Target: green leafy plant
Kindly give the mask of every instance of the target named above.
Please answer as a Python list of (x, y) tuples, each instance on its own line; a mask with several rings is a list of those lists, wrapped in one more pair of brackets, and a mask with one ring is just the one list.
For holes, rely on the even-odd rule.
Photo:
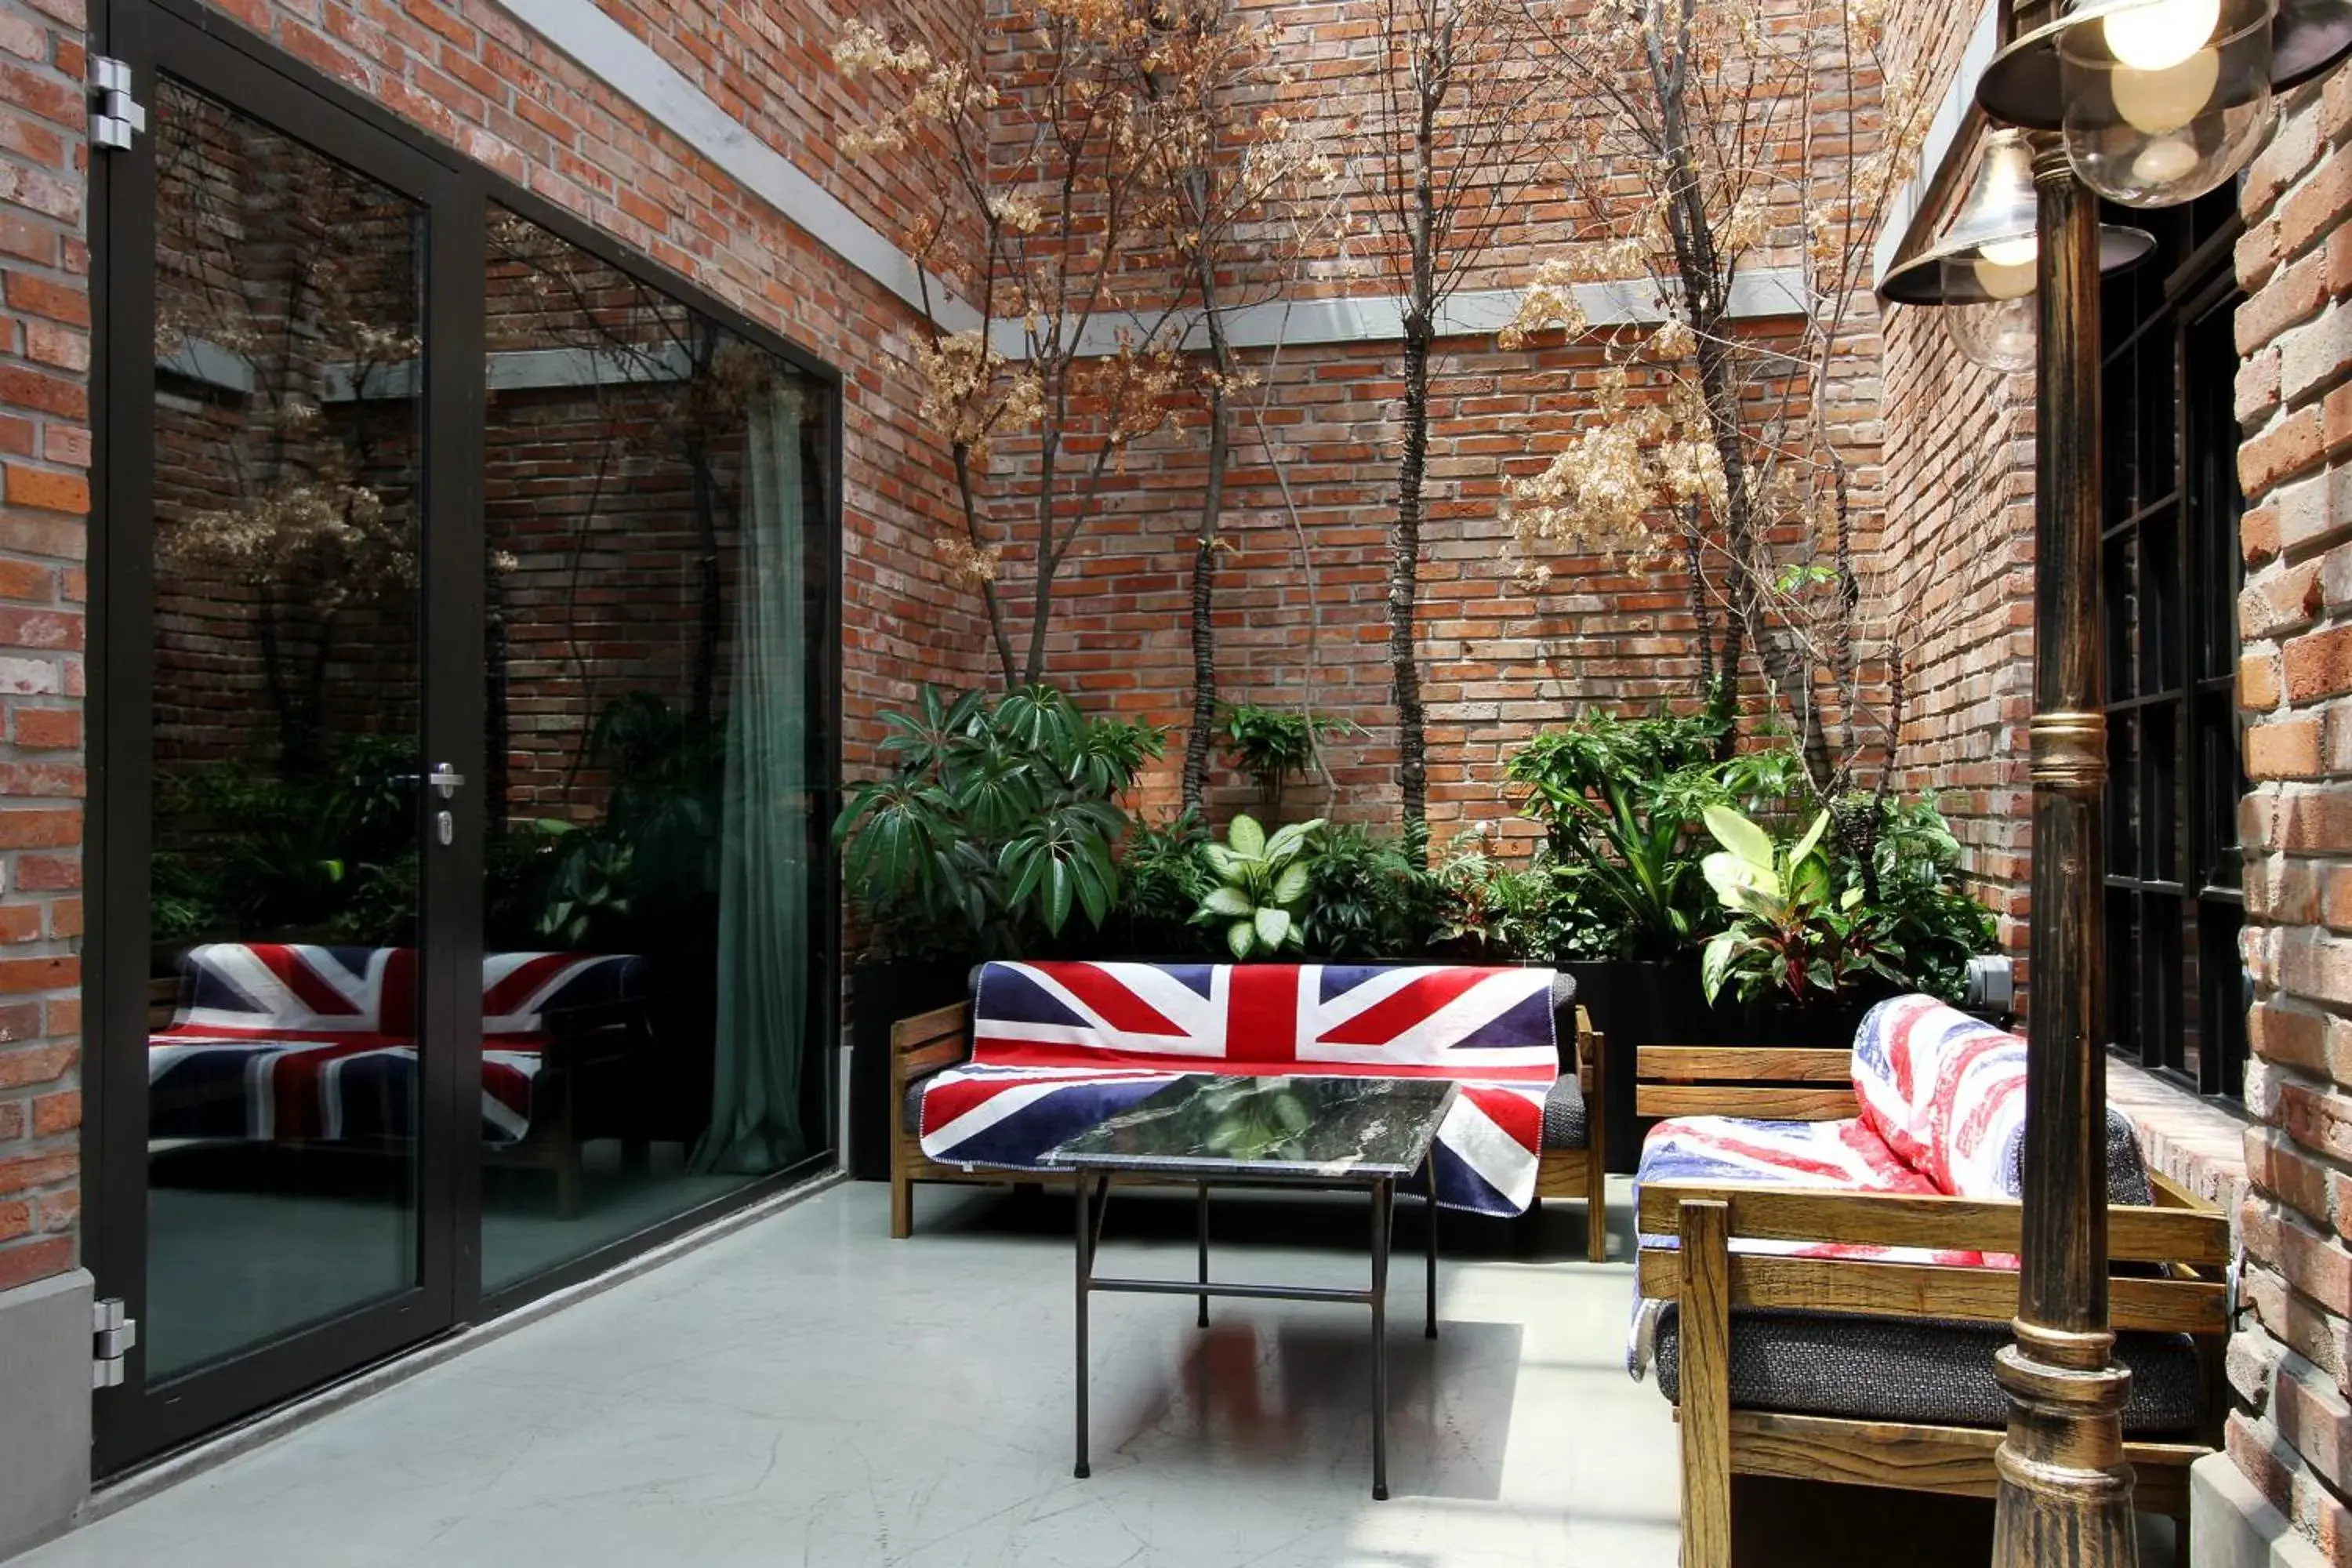
[(149, 899), (150, 940), (158, 942), (182, 942), (218, 926), (220, 889), (215, 878), (195, 870), (184, 854), (158, 848), (151, 856)]
[(299, 773), (278, 777), (236, 763), (216, 763), (158, 779), (158, 814), (170, 834), (151, 862), (158, 940), (183, 940), (200, 935), (237, 936), (251, 940), (291, 936), (393, 944), (413, 938), (415, 907), (394, 911), (381, 897), (354, 901), (354, 889), (415, 848), (417, 752), (406, 737), (361, 734), (339, 737), (325, 755)]
[(1328, 825), (1319, 836), (1301, 922), (1305, 950), (1321, 958), (1386, 960), (1426, 952), (1438, 921), (1439, 888), (1433, 873), (1397, 839), (1352, 825)]
[(884, 714), (895, 772), (857, 788), (835, 826), (849, 888), (901, 954), (938, 956), (1036, 950), (1036, 932), (1058, 938), (1076, 910), (1099, 928), (1119, 892), (1116, 848), (1127, 834), (1128, 818), (1116, 799), (1165, 744), (1162, 728), (1114, 719), (1088, 718), (1055, 688), (1032, 685), (992, 700), (979, 691), (952, 695), (927, 686), (911, 710)]
[(1248, 704), (1232, 704), (1223, 709), (1223, 751), (1234, 766), (1254, 783), (1262, 806), (1270, 817), (1278, 817), (1287, 784), (1292, 779), (1305, 776), (1315, 762), (1318, 738), (1356, 731), (1359, 727), (1345, 720), (1302, 710), (1280, 710)]
[(1554, 859), (1577, 868), (1574, 889), (1616, 933), (1613, 957), (1670, 959), (1717, 922), (1700, 877), (1690, 828), (1706, 804), (1728, 798), (1717, 754), (1725, 726), (1715, 715), (1664, 715), (1632, 722), (1597, 711), (1570, 725), (1537, 735), (1513, 754), (1506, 767), (1507, 777), (1529, 790), (1524, 814), (1544, 824)]
[(1203, 899), (1193, 919), (1200, 924), (1222, 927), (1227, 950), (1239, 962), (1305, 947), (1305, 930), (1300, 916), (1311, 882), (1315, 837), (1325, 825), (1321, 819), (1284, 826), (1269, 837), (1255, 818), (1244, 813), (1232, 819), (1225, 842), (1207, 844), (1204, 854), (1219, 882)]
[(1506, 776), (1528, 791), (1522, 814), (1545, 825), (1553, 879), (1545, 916), (1564, 955), (1669, 960), (1720, 929), (1724, 916), (1700, 875), (1703, 815), (1710, 805), (1731, 805), (1777, 817), (1807, 788), (1801, 757), (1782, 742), (1740, 752), (1730, 750), (1731, 717), (1719, 705), (1699, 712), (1624, 720), (1602, 710), (1532, 738), (1507, 762)]
[(1547, 859), (1519, 865), (1496, 855), (1485, 833), (1474, 830), (1456, 837), (1433, 877), (1437, 888), (1437, 919), (1431, 943), (1468, 958), (1490, 961), (1513, 959), (1550, 960), (1566, 954), (1556, 952), (1555, 909), (1561, 884)]
[(1728, 983), (1743, 1002), (1770, 994), (1800, 1007), (1871, 977), (1899, 986), (1906, 983), (1902, 951), (1885, 911), (1869, 907), (1862, 886), (1841, 889), (1822, 844), (1831, 815), (1822, 811), (1792, 843), (1780, 844), (1765, 828), (1728, 805), (1706, 807), (1705, 826), (1722, 848), (1704, 858), (1704, 876), (1730, 918), (1728, 927), (1707, 942), (1701, 961), (1702, 987), (1712, 1003)]
[(1847, 886), (1863, 888), (1867, 903), (1882, 914), (1893, 941), (1901, 946), (1910, 985), (1956, 1003), (1965, 998), (1968, 959), (1998, 950), (1997, 929), (1992, 913), (1958, 886), (1960, 848), (1932, 796), (1909, 800), (1887, 799), (1875, 805), (1881, 819), (1872, 849), (1868, 876), (1858, 864), (1843, 868)]
[(1192, 916), (1218, 882), (1204, 853), (1211, 836), (1197, 813), (1188, 808), (1161, 824), (1133, 823), (1121, 852), (1119, 909), (1129, 952), (1139, 954), (1188, 952), (1201, 947), (1202, 933), (1192, 924)]
[(636, 858), (635, 847), (618, 836), (583, 828), (558, 819), (540, 819), (533, 827), (558, 843), (534, 928), (537, 935), (571, 949), (589, 946), (597, 932), (625, 924), (633, 913), (630, 886)]

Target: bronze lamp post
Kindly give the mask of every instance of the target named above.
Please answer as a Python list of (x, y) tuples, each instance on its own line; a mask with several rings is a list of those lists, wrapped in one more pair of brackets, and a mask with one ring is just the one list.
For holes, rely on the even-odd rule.
[[(2035, 299), (2037, 395), (2034, 710), (2029, 723), (2032, 808), (2031, 978), (2020, 1294), (2013, 1342), (1996, 1360), (2011, 1414), (1998, 1458), (1996, 1568), (2103, 1568), (2136, 1564), (2131, 1469), (2124, 1456), (2121, 1418), (2129, 1374), (2115, 1362), (2109, 1325), (2101, 979), (2107, 752), (2101, 610), (2100, 270), (2099, 195), (2138, 208), (2173, 205), (2221, 186), (2260, 150), (2274, 124), (2276, 93), (2321, 74), (2352, 51), (2352, 3), (2329, 0), (2078, 0), (2020, 35), (2005, 2), (1999, 50), (1977, 86), (1978, 102), (1994, 124), (2019, 127), (2036, 197), (2030, 260)], [(1880, 292), (1893, 301), (1962, 305), (1986, 300), (1985, 284), (2015, 288), (2028, 250), (2013, 232), (1956, 246), (1948, 238), (1885, 279)]]

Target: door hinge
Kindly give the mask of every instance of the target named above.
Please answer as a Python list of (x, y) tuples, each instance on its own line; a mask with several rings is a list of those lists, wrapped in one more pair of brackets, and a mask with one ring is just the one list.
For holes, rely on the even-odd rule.
[(135, 136), (147, 129), (147, 110), (133, 97), (131, 69), (125, 60), (99, 55), (90, 58), (90, 89), (95, 100), (90, 119), (90, 142), (99, 150), (130, 150)]
[(137, 1321), (125, 1314), (123, 1300), (118, 1298), (102, 1298), (92, 1302), (93, 1356), (91, 1380), (93, 1390), (121, 1386), (125, 1377), (125, 1355), (137, 1342)]

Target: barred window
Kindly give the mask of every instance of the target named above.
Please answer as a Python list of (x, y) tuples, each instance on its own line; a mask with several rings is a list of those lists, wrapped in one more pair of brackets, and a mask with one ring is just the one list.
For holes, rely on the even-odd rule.
[(2151, 229), (2158, 246), (2138, 267), (2106, 282), (2103, 303), (2105, 416), (2104, 559), (2109, 727), (2105, 1025), (2110, 1047), (2206, 1095), (2240, 1096), (2246, 1054), (2249, 984), (2238, 949), (2243, 907), (2236, 810), (2245, 789), (2234, 683), (2239, 649), (2236, 602), (2242, 580), (2233, 315), (2243, 297), (2233, 279), (2232, 247), (2242, 228), (2231, 187), (2180, 209), (2110, 213), (2107, 219)]

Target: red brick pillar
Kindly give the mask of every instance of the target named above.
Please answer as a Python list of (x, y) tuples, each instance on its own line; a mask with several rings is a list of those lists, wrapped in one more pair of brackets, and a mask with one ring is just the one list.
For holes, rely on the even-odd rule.
[(2281, 1550), (2343, 1568), (2352, 1564), (2352, 1418), (2346, 1399), (2352, 1353), (2352, 231), (2351, 73), (2341, 72), (2293, 102), (2273, 142), (2247, 174), (2237, 271), (2249, 297), (2237, 316), (2242, 477), (2250, 509), (2242, 527), (2248, 581), (2241, 604), (2240, 700), (2247, 725), (2244, 762), (2254, 784), (2240, 816), (2247, 858), (2245, 958), (2257, 989), (2244, 1099), (2259, 1123), (2246, 1134), (2250, 1194), (2242, 1214), (2251, 1315), (2231, 1347), (2231, 1378), (2245, 1405), (2229, 1417), (2226, 1460), (2200, 1466), (2199, 1549), (2219, 1562), (2239, 1562), (2241, 1521), (2284, 1532)]

